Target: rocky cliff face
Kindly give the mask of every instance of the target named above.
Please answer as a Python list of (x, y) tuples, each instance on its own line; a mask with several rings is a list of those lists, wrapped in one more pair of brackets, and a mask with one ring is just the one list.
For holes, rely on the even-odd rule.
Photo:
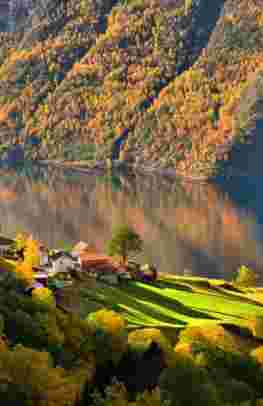
[(35, 133), (43, 140), (39, 154), (41, 158), (81, 157), (89, 160), (106, 159), (114, 141), (125, 129), (129, 129), (129, 136), (125, 145), (126, 155), (139, 163), (162, 167), (176, 167), (180, 173), (197, 176), (212, 176), (230, 166), (238, 166), (242, 155), (233, 152), (237, 149), (246, 152), (248, 142), (255, 143), (260, 123), (255, 118), (255, 114), (260, 116), (262, 111), (260, 79), (263, 67), (263, 0), (210, 0), (189, 1), (139, 0), (101, 2), (93, 0), (75, 1), (70, 0), (48, 10), (34, 34), (34, 39), (27, 48), (25, 39), (22, 49), (13, 51), (3, 62), (0, 72), (0, 135), (4, 143), (17, 136), (23, 139)]

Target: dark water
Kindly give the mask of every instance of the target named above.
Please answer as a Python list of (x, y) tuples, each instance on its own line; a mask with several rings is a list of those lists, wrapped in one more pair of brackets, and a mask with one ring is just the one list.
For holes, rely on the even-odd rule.
[(186, 268), (194, 274), (231, 279), (239, 265), (245, 264), (252, 267), (259, 275), (259, 283), (263, 283), (263, 192), (261, 186), (261, 179), (254, 178), (253, 182), (243, 178), (237, 178), (230, 182), (221, 185), (199, 184), (157, 176), (89, 175), (51, 168), (29, 167), (16, 170), (0, 170), (0, 208), (1, 232), (12, 237), (19, 231), (33, 232), (34, 237), (43, 241), (51, 247), (59, 247), (83, 240), (102, 252), (114, 225), (125, 222), (133, 226), (142, 237), (145, 243), (143, 260), (155, 263), (160, 271), (182, 274)]

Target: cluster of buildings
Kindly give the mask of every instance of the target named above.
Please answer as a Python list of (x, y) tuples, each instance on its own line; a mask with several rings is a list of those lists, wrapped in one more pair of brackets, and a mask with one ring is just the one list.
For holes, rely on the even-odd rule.
[[(41, 283), (46, 286), (51, 277), (55, 284), (57, 281), (57, 287), (68, 285), (72, 283), (72, 277), (84, 273), (89, 276), (109, 283), (114, 285), (119, 283), (121, 278), (129, 278), (129, 273), (114, 262), (112, 258), (103, 254), (98, 253), (90, 249), (86, 243), (80, 242), (73, 249), (70, 253), (60, 250), (54, 250), (51, 255), (46, 252), (44, 247), (42, 248), (40, 265), (39, 269), (36, 269), (35, 276), (36, 283)], [(56, 281), (56, 276), (59, 279)]]
[[(80, 278), (84, 274), (100, 281), (103, 281), (112, 285), (119, 285), (122, 281), (131, 279), (136, 280), (141, 280), (145, 282), (154, 282), (157, 278), (157, 272), (154, 267), (147, 265), (141, 266), (135, 262), (128, 265), (130, 266), (121, 266), (115, 262), (113, 258), (90, 249), (86, 243), (80, 241), (73, 249), (70, 253), (60, 250), (55, 250), (50, 253), (44, 246), (40, 246), (40, 266), (34, 268), (35, 274), (35, 282), (26, 290), (29, 292), (36, 288), (48, 286), (59, 289), (72, 284), (74, 277)], [(6, 256), (6, 249), (14, 241), (4, 237), (0, 237), (0, 256)]]

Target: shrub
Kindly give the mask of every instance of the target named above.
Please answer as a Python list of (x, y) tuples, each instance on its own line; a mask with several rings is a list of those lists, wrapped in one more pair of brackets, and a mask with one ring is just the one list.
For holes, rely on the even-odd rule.
[(193, 360), (194, 360), (194, 356), (193, 355), (191, 343), (183, 342), (178, 342), (174, 348), (174, 351), (182, 356), (187, 357)]
[(90, 313), (87, 319), (88, 320), (90, 324), (94, 324), (96, 327), (100, 327), (104, 329), (108, 332), (113, 335), (119, 335), (123, 334), (125, 327), (125, 320), (116, 312), (112, 310), (105, 309), (101, 309), (96, 312), (92, 313)]
[(42, 287), (44, 288), (40, 287), (39, 288), (35, 288), (32, 292), (32, 296), (33, 300), (40, 304), (44, 304), (50, 306), (55, 306), (55, 300), (52, 291), (48, 288)]
[(238, 380), (229, 378), (230, 379), (226, 379), (218, 385), (217, 386), (218, 390), (223, 401), (228, 403), (231, 404), (241, 404), (241, 402), (253, 401), (254, 400), (253, 391), (251, 387), (246, 383)]
[(241, 266), (238, 270), (234, 282), (239, 285), (246, 287), (252, 287), (256, 285), (256, 279), (257, 277), (253, 270), (245, 266)]
[(160, 389), (161, 388), (157, 387), (152, 391), (145, 390), (142, 394), (137, 395), (136, 401), (132, 402), (128, 402), (126, 394), (121, 385), (117, 384), (113, 384), (105, 390), (106, 394), (105, 403), (106, 405), (108, 401), (113, 406), (166, 406), (170, 406), (171, 402), (169, 401), (162, 402), (161, 397)]
[(34, 281), (34, 273), (31, 264), (25, 261), (19, 261), (17, 265), (15, 270), (17, 278), (29, 285)]
[(88, 325), (93, 329), (94, 333), (95, 344), (95, 348), (96, 357), (98, 364), (103, 363), (108, 360), (112, 360), (115, 364), (121, 359), (122, 353), (126, 350), (127, 346), (127, 334), (125, 320), (117, 313), (111, 310), (105, 309), (101, 309), (97, 311), (89, 314), (87, 318)]
[(172, 346), (170, 342), (159, 329), (153, 328), (146, 328), (142, 329), (138, 329), (129, 333), (128, 338), (128, 342), (129, 346), (135, 350), (143, 352), (152, 342), (156, 342), (160, 347), (164, 353), (165, 360), (168, 365), (173, 365), (174, 353)]
[[(111, 398), (113, 386), (110, 386), (114, 381), (124, 385), (119, 388), (124, 396), (130, 400), (135, 401), (137, 394), (146, 391), (154, 391), (158, 385), (160, 375), (162, 371), (166, 366), (163, 352), (155, 342), (152, 342), (148, 349), (142, 354), (135, 352), (129, 348), (123, 355), (117, 366), (113, 365), (112, 361), (106, 362), (102, 365), (97, 366), (96, 370), (96, 374), (94, 378), (94, 385), (86, 385), (83, 398), (85, 404), (89, 404), (94, 395), (98, 398), (96, 391), (98, 391), (100, 396), (107, 397), (107, 393)], [(144, 396), (149, 399), (153, 399), (152, 395), (147, 396), (145, 392)], [(158, 395), (156, 400), (158, 401)]]
[(194, 365), (192, 361), (178, 355), (177, 357), (175, 367), (166, 369), (162, 373), (160, 379), (160, 385), (162, 401), (171, 400), (173, 404), (180, 406), (186, 406), (193, 404), (196, 406), (215, 406), (220, 404), (215, 386), (211, 382), (206, 371)]
[(48, 406), (58, 405), (57, 406), (71, 405), (75, 404), (76, 399), (79, 386), (65, 374), (64, 368), (53, 368), (51, 357), (47, 352), (41, 352), (18, 345), (11, 351), (8, 350), (1, 353), (0, 362), (0, 376), (1, 384), (0, 391), (1, 403), (7, 406), (18, 405), (30, 406), (28, 405), (40, 406), (44, 404)]
[(20, 256), (24, 261), (26, 263), (32, 266), (32, 267), (36, 266), (35, 267), (39, 266), (40, 262), (40, 254), (39, 245), (38, 241), (34, 240), (31, 236), (27, 236), (26, 234), (21, 234), (21, 233), (16, 236), (16, 237), (14, 245), (15, 251), (20, 254)]
[[(231, 352), (226, 352), (220, 349), (207, 346), (198, 346), (194, 349), (197, 354), (203, 353), (206, 363), (206, 368), (209, 372), (209, 376), (218, 381), (218, 385), (223, 385), (231, 379), (247, 384), (253, 391), (255, 396), (262, 396), (263, 391), (262, 390), (263, 378), (258, 365), (254, 359), (250, 356)], [(223, 387), (223, 391), (226, 395), (233, 390), (228, 387), (225, 392)], [(249, 394), (250, 390), (248, 387), (243, 389)]]
[(214, 325), (208, 324), (209, 325), (195, 326), (190, 326), (181, 331), (179, 335), (179, 341), (178, 345), (184, 343), (192, 343), (196, 342), (205, 343), (215, 346), (225, 351), (238, 353), (244, 351), (232, 334), (226, 331), (222, 326), (215, 324)]
[(263, 317), (261, 316), (257, 316), (257, 317), (249, 319), (246, 324), (247, 324), (247, 326), (250, 330), (252, 332), (253, 336), (262, 339), (263, 337)]
[(263, 345), (260, 346), (256, 348), (257, 349), (252, 350), (250, 354), (252, 357), (253, 358), (262, 366), (263, 366)]

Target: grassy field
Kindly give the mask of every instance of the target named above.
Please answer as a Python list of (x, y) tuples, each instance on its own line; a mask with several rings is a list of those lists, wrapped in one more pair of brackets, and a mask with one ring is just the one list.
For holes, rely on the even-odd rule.
[(84, 319), (88, 314), (105, 306), (121, 313), (127, 321), (129, 329), (148, 326), (169, 329), (178, 329), (191, 325), (197, 325), (211, 323), (235, 326), (239, 328), (247, 327), (249, 321), (257, 316), (263, 316), (263, 305), (260, 301), (263, 296), (262, 289), (237, 288), (228, 282), (195, 277), (185, 277), (163, 276), (154, 284), (131, 281), (120, 287), (111, 286), (101, 282), (91, 281), (83, 282), (73, 288), (65, 289), (64, 297), (65, 305), (75, 307), (75, 311), (79, 311)]
[[(157, 282), (151, 284), (135, 281), (124, 281), (121, 286), (113, 286), (89, 277), (81, 282), (75, 282), (73, 286), (63, 289), (62, 305), (84, 318), (90, 313), (104, 307), (115, 310), (123, 315), (127, 322), (128, 329), (149, 326), (169, 330), (179, 329), (191, 325), (199, 325), (208, 323), (234, 326), (239, 329), (248, 327), (253, 332), (251, 324), (256, 317), (263, 316), (263, 288), (242, 288), (224, 280), (209, 279), (200, 277), (190, 277), (161, 274)], [(12, 271), (16, 262), (0, 258), (0, 265)]]

